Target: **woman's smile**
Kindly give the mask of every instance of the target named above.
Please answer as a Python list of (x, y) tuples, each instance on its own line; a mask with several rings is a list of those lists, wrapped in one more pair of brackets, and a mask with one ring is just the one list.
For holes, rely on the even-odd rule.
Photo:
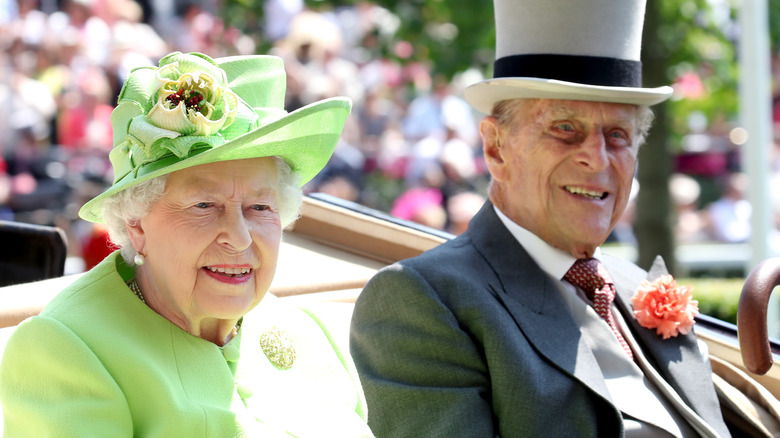
[(242, 284), (248, 282), (252, 277), (254, 270), (248, 265), (215, 265), (213, 266), (207, 266), (202, 269), (208, 276), (221, 282), (229, 284)]

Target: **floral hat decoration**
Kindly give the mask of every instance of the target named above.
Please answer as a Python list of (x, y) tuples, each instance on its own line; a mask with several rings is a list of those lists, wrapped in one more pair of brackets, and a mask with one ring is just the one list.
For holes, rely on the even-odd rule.
[(141, 182), (193, 166), (215, 162), (251, 158), (279, 156), (301, 177), (300, 184), (305, 184), (325, 166), (333, 152), (351, 109), (351, 101), (345, 96), (322, 100), (289, 113), (284, 110), (286, 75), (282, 59), (274, 56), (241, 56), (213, 59), (203, 54), (174, 52), (161, 59), (158, 67), (145, 67), (134, 69), (124, 83), (111, 118), (113, 130), (113, 148), (109, 155), (114, 172), (113, 185), (103, 193), (85, 204), (78, 213), (84, 220), (102, 222), (102, 205), (106, 198)]

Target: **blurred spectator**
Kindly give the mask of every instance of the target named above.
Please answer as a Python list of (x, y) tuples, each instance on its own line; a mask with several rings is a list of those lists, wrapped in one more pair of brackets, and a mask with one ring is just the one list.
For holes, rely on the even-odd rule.
[(708, 226), (706, 224), (707, 216), (699, 207), (699, 202), (701, 190), (699, 183), (693, 178), (687, 175), (678, 173), (672, 175), (669, 181), (669, 190), (675, 209), (676, 218), (675, 227), (676, 244), (694, 243), (708, 240), (707, 231)]
[(34, 52), (27, 50), (21, 44), (18, 39), (11, 43), (16, 47), (9, 52), (11, 66), (2, 77), (0, 84), (0, 95), (4, 96), (4, 104), (0, 109), (0, 117), (3, 129), (0, 133), (0, 145), (6, 160), (12, 159), (17, 153), (15, 145), (19, 140), (20, 136), (31, 136), (36, 140), (45, 141), (50, 137), (51, 131), (50, 125), (57, 112), (57, 105), (49, 89), (45, 84), (31, 76), (35, 60)]
[(338, 198), (353, 202), (360, 202), (360, 188), (355, 184), (353, 180), (342, 174), (334, 174), (319, 184), (316, 192), (327, 194)]
[(453, 130), (455, 135), (469, 144), (473, 144), (477, 139), (476, 123), (473, 116), (471, 107), (460, 97), (454, 94), (448, 82), (438, 74), (433, 81), (431, 93), (423, 93), (413, 99), (410, 104), (403, 122), (403, 132), (406, 138), (417, 140), (429, 137), (433, 137), (443, 141), (448, 129)]
[(9, 206), (9, 202), (11, 191), (11, 180), (7, 172), (7, 165), (0, 154), (0, 220), (4, 220), (9, 221), (13, 220), (13, 212)]
[(302, 0), (265, 0), (263, 4), (265, 28), (265, 35), (272, 41), (276, 41), (282, 39), (287, 36), (291, 22), (295, 16), (299, 14), (303, 9), (304, 4)]
[(456, 134), (455, 130), (448, 128), (446, 140), (442, 147), (440, 154), (438, 158), (444, 175), (444, 181), (441, 188), (446, 202), (450, 197), (465, 191), (477, 191), (479, 185), (477, 180), (479, 176), (477, 162), (479, 156), (481, 159), (481, 150), (475, 148)]
[(731, 173), (722, 179), (722, 194), (721, 198), (711, 203), (707, 208), (710, 230), (714, 238), (720, 241), (730, 243), (747, 242), (751, 232), (750, 219), (752, 209), (745, 197), (748, 181), (747, 175), (743, 173)]
[(93, 66), (80, 74), (76, 79), (76, 88), (65, 96), (57, 124), (59, 144), (69, 150), (100, 149), (108, 153), (112, 145), (112, 135), (111, 118), (113, 93), (104, 71)]
[(115, 250), (110, 241), (106, 227), (102, 224), (96, 224), (85, 237), (81, 240), (81, 253), (84, 263), (84, 270), (88, 270), (95, 266), (108, 255)]
[(481, 208), (486, 200), (486, 197), (476, 192), (461, 192), (449, 198), (446, 204), (446, 209), (448, 220), (447, 231), (455, 235), (460, 235), (468, 228), (468, 224), (471, 219)]
[(68, 19), (68, 25), (74, 28), (77, 32), (79, 44), (82, 48), (82, 53), (88, 63), (93, 65), (104, 66), (108, 64), (110, 58), (111, 30), (107, 23), (93, 13), (93, 7), (100, 4), (100, 0), (64, 0), (64, 12)]
[(436, 229), (444, 229), (446, 222), (446, 213), (442, 204), (442, 197), (441, 192), (434, 188), (411, 188), (397, 198), (390, 213), (394, 217), (418, 223)]

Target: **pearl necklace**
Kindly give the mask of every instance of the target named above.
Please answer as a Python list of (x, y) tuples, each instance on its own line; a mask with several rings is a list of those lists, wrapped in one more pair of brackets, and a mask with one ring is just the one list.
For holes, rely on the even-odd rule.
[[(148, 306), (145, 299), (135, 278), (134, 278), (127, 284), (130, 289), (142, 302)], [(237, 322), (237, 323), (232, 329), (230, 333), (227, 338), (228, 341), (237, 335), (237, 333), (241, 326), (242, 319)]]
[(146, 303), (145, 299), (135, 278), (134, 277), (132, 281), (128, 283), (128, 285), (131, 291), (145, 304), (147, 304)]

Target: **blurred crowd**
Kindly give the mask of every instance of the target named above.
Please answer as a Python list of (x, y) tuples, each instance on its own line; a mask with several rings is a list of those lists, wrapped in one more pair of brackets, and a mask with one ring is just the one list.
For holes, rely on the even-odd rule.
[[(309, 192), (322, 192), (387, 212), (394, 216), (459, 235), (485, 200), (488, 181), (477, 128), (479, 117), (462, 98), (463, 87), (483, 78), (471, 70), (448, 80), (436, 72), (434, 62), (400, 62), (412, 48), (402, 42), (392, 43), (393, 57), (383, 56), (379, 44), (385, 44), (399, 26), (399, 19), (387, 10), (366, 0), (330, 11), (307, 9), (302, 0), (265, 0), (256, 15), (264, 18), (250, 33), (230, 26), (220, 16), (223, 5), (220, 0), (0, 0), (0, 149), (0, 219), (59, 226), (67, 232), (72, 263), (67, 269), (73, 273), (92, 267), (110, 251), (103, 228), (77, 219), (79, 206), (111, 184), (112, 176), (107, 156), (112, 144), (110, 114), (124, 79), (133, 68), (153, 65), (169, 51), (202, 52), (214, 57), (267, 52), (284, 58), (288, 74), (287, 111), (326, 97), (345, 94), (355, 105), (333, 158), (324, 171), (305, 188)], [(708, 151), (719, 150), (717, 175), (697, 174), (710, 158), (694, 151), (686, 163), (684, 154), (676, 164), (680, 172), (670, 183), (679, 211), (678, 237), (683, 243), (706, 240), (745, 241), (749, 205), (744, 205), (744, 178), (730, 158), (735, 148), (728, 142), (708, 145)], [(614, 240), (631, 242), (630, 209), (625, 219), (628, 226), (617, 228)], [(715, 197), (702, 181), (724, 180)], [(710, 131), (706, 137), (710, 143), (724, 140)]]
[(306, 187), (307, 192), (323, 192), (387, 212), (401, 218), (458, 234), (483, 202), (487, 178), (481, 161), (476, 116), (460, 96), (463, 84), (481, 79), (467, 74), (451, 81), (436, 75), (432, 64), (399, 63), (378, 55), (379, 39), (394, 32), (399, 19), (381, 7), (365, 2), (331, 11), (306, 10), (302, 0), (264, 0), (259, 15), (265, 19), (251, 34), (227, 25), (220, 16), (222, 5), (218, 0), (189, 1), (173, 0), (0, 0), (0, 103), (0, 219), (59, 226), (68, 233), (71, 273), (92, 267), (110, 251), (103, 228), (77, 219), (79, 206), (111, 184), (112, 172), (107, 156), (112, 144), (110, 115), (125, 77), (135, 67), (155, 65), (168, 51), (201, 52), (213, 57), (258, 53), (261, 49), (284, 58), (288, 74), (287, 111), (333, 95), (347, 95), (355, 105), (337, 150), (325, 171)]
[[(746, 243), (750, 240), (752, 207), (748, 199), (751, 180), (743, 168), (745, 132), (724, 119), (709, 120), (700, 114), (693, 113), (688, 121), (688, 133), (683, 139), (681, 151), (675, 155), (674, 168), (675, 172), (669, 182), (669, 188), (676, 215), (676, 240), (678, 244), (707, 242)], [(780, 255), (780, 153), (780, 88), (773, 112), (773, 134), (772, 143), (768, 145), (771, 225), (774, 229), (770, 229), (767, 237), (771, 252)], [(774, 81), (780, 85), (779, 77)]]

